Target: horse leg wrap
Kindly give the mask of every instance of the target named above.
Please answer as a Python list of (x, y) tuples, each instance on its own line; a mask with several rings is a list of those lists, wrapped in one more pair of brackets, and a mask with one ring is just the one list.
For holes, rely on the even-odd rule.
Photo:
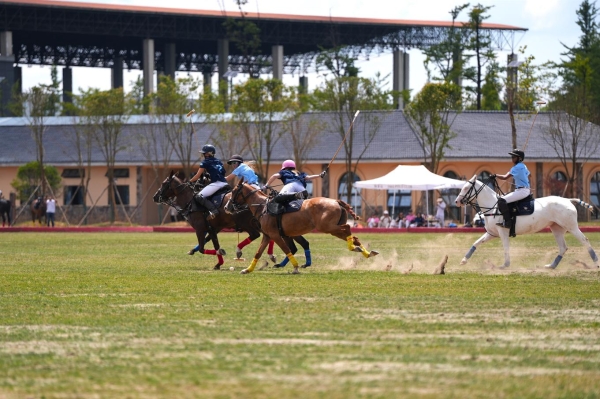
[(275, 265), (274, 267), (278, 268), (282, 268), (286, 266), (289, 261), (289, 258), (287, 257), (285, 257), (280, 263)]
[(553, 269), (556, 268), (562, 259), (562, 256), (560, 255), (558, 255), (553, 262), (549, 267)]
[(306, 262), (304, 266), (305, 267), (311, 266), (312, 262), (311, 255), (311, 253), (309, 249), (307, 249), (304, 251), (305, 253)]
[(294, 268), (298, 268), (299, 266), (298, 262), (292, 253), (291, 252), (286, 255), (289, 260), (292, 264)]
[(470, 258), (476, 249), (476, 247), (474, 246), (472, 246), (465, 256), (466, 259), (470, 259)]
[(210, 249), (206, 249), (202, 251), (200, 251), (200, 252), (206, 255), (216, 255), (217, 253), (217, 251), (213, 249), (212, 250)]
[(256, 259), (255, 257), (252, 261), (250, 266), (246, 269), (248, 273), (254, 271), (255, 268), (258, 261), (257, 257)]
[(218, 254), (217, 253), (218, 263), (219, 265), (223, 265), (224, 264), (224, 260), (222, 255)]
[(596, 262), (598, 261), (598, 258), (594, 250), (590, 248), (589, 251), (588, 251), (593, 261)]
[(355, 245), (354, 247), (353, 238), (352, 236), (349, 236), (345, 239), (347, 240), (347, 244), (348, 248), (350, 251), (354, 251)]

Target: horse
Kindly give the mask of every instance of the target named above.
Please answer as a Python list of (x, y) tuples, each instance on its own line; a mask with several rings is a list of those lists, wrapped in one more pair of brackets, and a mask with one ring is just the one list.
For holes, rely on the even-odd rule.
[[(253, 241), (260, 236), (260, 229), (257, 222), (253, 221), (249, 212), (234, 216), (229, 214), (224, 211), (223, 206), (228, 200), (231, 194), (229, 191), (225, 196), (221, 205), (217, 217), (208, 221), (205, 212), (192, 212), (185, 218), (188, 222), (195, 230), (199, 245), (199, 253), (210, 255), (217, 255), (218, 259), (218, 263), (212, 268), (219, 271), (224, 262), (222, 256), (226, 253), (220, 247), (217, 236), (218, 232), (225, 228), (232, 228), (238, 231), (246, 231), (249, 235), (248, 240), (242, 246), (242, 247)], [(172, 170), (170, 174), (163, 182), (153, 197), (153, 201), (158, 204), (162, 203), (180, 209), (186, 210), (191, 207), (194, 195), (194, 190), (192, 185), (183, 181), (183, 176), (177, 176)], [(211, 237), (214, 245), (214, 250), (204, 250), (207, 235)], [(238, 258), (242, 255), (240, 251), (237, 252)]]
[(42, 197), (38, 197), (37, 199), (33, 200), (31, 204), (30, 205), (31, 214), (33, 223), (35, 224), (36, 220), (38, 220), (41, 226), (43, 224), (41, 219), (46, 217), (46, 204)]
[(0, 199), (0, 214), (2, 218), (2, 227), (5, 227), (6, 222), (8, 222), (8, 227), (12, 226), (11, 225), (11, 204), (9, 200), (5, 199)]
[[(552, 231), (559, 248), (559, 253), (552, 263), (544, 266), (554, 270), (561, 261), (564, 254), (568, 248), (564, 237), (566, 230), (570, 232), (586, 247), (589, 255), (598, 268), (598, 258), (591, 246), (589, 241), (579, 229), (577, 221), (577, 211), (574, 204), (578, 204), (593, 211), (593, 206), (574, 198), (569, 199), (555, 196), (550, 196), (535, 199), (533, 214), (518, 216), (515, 228), (516, 234), (528, 234), (537, 232), (547, 227)], [(476, 175), (464, 184), (455, 202), (458, 206), (468, 204), (480, 207), (484, 213), (486, 233), (475, 242), (460, 263), (462, 265), (466, 264), (478, 245), (497, 237), (501, 238), (503, 244), (505, 261), (502, 268), (510, 267), (509, 242), (509, 229), (495, 225), (501, 221), (501, 213), (497, 211), (498, 195), (489, 186), (476, 179)]]
[(323, 197), (317, 197), (304, 200), (299, 210), (291, 213), (284, 213), (281, 218), (281, 226), (278, 226), (277, 217), (267, 213), (266, 209), (269, 197), (261, 191), (246, 183), (241, 180), (231, 193), (231, 198), (225, 207), (226, 212), (232, 213), (245, 211), (250, 209), (255, 218), (259, 221), (263, 235), (262, 241), (249, 267), (241, 271), (241, 274), (247, 274), (253, 271), (265, 248), (271, 239), (282, 249), (294, 267), (293, 274), (299, 274), (299, 266), (298, 262), (290, 250), (282, 234), (286, 237), (300, 236), (315, 230), (328, 233), (347, 242), (348, 250), (355, 252), (361, 252), (365, 258), (376, 256), (378, 251), (367, 251), (356, 237), (352, 236), (350, 227), (347, 223), (348, 213), (357, 220), (358, 217), (346, 202)]

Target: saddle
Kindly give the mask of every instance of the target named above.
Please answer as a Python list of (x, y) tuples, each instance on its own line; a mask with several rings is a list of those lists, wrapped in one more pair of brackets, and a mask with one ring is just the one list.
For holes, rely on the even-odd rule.
[[(221, 207), (222, 202), (225, 195), (232, 190), (230, 186), (226, 185), (218, 190), (212, 195), (206, 198), (206, 200), (210, 201), (217, 209)], [(191, 206), (191, 212), (196, 212), (205, 211), (206, 209), (200, 204), (195, 200), (196, 197), (194, 196), (194, 200), (192, 201)]]
[(516, 220), (517, 216), (521, 216), (530, 215), (534, 212), (534, 208), (535, 200), (531, 194), (530, 195), (520, 200), (508, 204), (512, 221), (509, 236), (514, 237), (516, 236), (515, 232)]
[(268, 201), (266, 209), (268, 214), (276, 217), (277, 225), (279, 233), (281, 237), (286, 237), (282, 225), (282, 217), (284, 213), (291, 213), (299, 211), (301, 209), (304, 199), (297, 199), (283, 204), (272, 201)]

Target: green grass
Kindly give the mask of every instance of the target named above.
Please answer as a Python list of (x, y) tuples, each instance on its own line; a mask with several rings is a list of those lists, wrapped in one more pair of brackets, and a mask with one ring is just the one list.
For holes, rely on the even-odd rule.
[[(551, 233), (524, 236), (511, 240), (512, 266), (506, 271), (493, 266), (504, 263), (499, 239), (478, 248), (468, 265), (459, 266), (459, 262), (478, 234), (357, 234), (360, 239), (382, 255), (368, 260), (346, 250), (345, 242), (322, 234), (309, 234), (314, 266), (292, 276), (289, 269), (266, 268), (244, 277), (237, 272), (249, 265), (256, 243), (245, 250), (246, 263), (232, 261), (237, 234), (221, 234), (221, 242), (228, 251), (224, 271), (211, 271), (216, 257), (185, 254), (195, 243), (193, 234), (3, 233), (0, 239), (0, 398), (367, 398), (600, 398), (600, 276), (597, 269), (585, 269), (593, 263), (581, 245), (568, 235), (569, 251), (556, 271), (543, 269), (558, 253)], [(431, 275), (443, 256), (449, 256), (445, 275)], [(600, 233), (587, 234), (594, 247), (600, 253)]]

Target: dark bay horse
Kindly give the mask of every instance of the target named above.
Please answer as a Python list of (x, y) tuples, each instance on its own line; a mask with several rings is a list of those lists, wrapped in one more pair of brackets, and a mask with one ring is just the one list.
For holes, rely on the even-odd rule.
[(36, 219), (37, 219), (42, 226), (43, 222), (42, 224), (42, 218), (45, 218), (46, 214), (46, 204), (43, 198), (39, 197), (37, 198), (31, 202), (30, 207), (32, 219), (32, 220), (35, 225)]
[(5, 226), (7, 220), (8, 224), (9, 228), (11, 225), (11, 204), (9, 200), (4, 199), (0, 199), (0, 214), (2, 218), (2, 227), (6, 227)]
[[(343, 201), (322, 197), (317, 197), (304, 200), (300, 210), (296, 212), (283, 214), (281, 221), (281, 227), (286, 237), (299, 236), (315, 230), (330, 234), (347, 242), (348, 250), (361, 253), (367, 258), (377, 255), (377, 251), (367, 251), (356, 237), (352, 236), (350, 227), (347, 223), (348, 214), (358, 220), (350, 206)], [(285, 239), (280, 234), (280, 230), (277, 224), (277, 217), (270, 215), (266, 211), (268, 196), (255, 188), (241, 181), (231, 193), (231, 200), (226, 206), (226, 211), (234, 213), (236, 209), (249, 209), (260, 224), (263, 234), (263, 238), (259, 248), (250, 266), (242, 271), (242, 275), (253, 271), (264, 250), (271, 238), (282, 249), (294, 267), (294, 274), (299, 273), (299, 264), (291, 252)]]
[[(230, 228), (239, 231), (246, 231), (249, 235), (249, 240), (252, 241), (260, 236), (260, 227), (257, 222), (253, 220), (251, 213), (249, 211), (233, 216), (225, 212), (223, 207), (229, 199), (232, 193), (227, 193), (220, 207), (217, 217), (208, 221), (204, 212), (193, 212), (188, 215), (187, 221), (195, 230), (199, 245), (199, 252), (203, 254), (218, 255), (218, 262), (213, 268), (218, 271), (224, 262), (221, 255), (225, 253), (220, 248), (217, 236), (218, 232), (225, 228)], [(153, 201), (171, 206), (175, 206), (180, 209), (188, 209), (193, 200), (194, 192), (192, 185), (183, 181), (183, 176), (178, 176), (172, 171), (169, 176), (162, 183), (160, 187), (153, 197)], [(207, 233), (214, 245), (214, 250), (205, 250), (204, 247), (206, 241)]]

